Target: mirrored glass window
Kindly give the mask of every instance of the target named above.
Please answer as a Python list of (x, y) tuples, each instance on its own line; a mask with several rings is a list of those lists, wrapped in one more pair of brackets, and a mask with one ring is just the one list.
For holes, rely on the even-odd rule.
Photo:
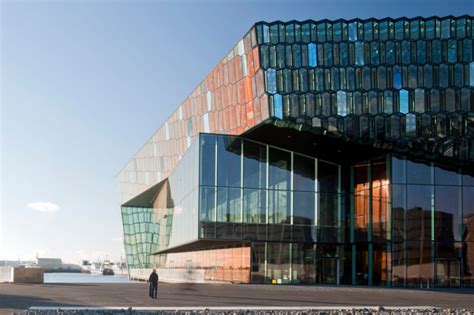
[(235, 187), (240, 187), (241, 183), (241, 145), (242, 141), (241, 138), (226, 136), (217, 136), (217, 182), (218, 186)]
[(291, 154), (292, 153), (271, 147), (269, 149), (269, 188), (274, 189), (289, 190), (291, 187), (290, 181), (291, 177)]
[(273, 109), (274, 117), (281, 119), (283, 119), (283, 108), (282, 95), (278, 94), (275, 94), (273, 97)]
[(400, 102), (400, 110), (398, 110), (402, 113), (406, 113), (405, 114), (409, 112), (409, 94), (407, 90), (400, 90), (399, 96)]
[(363, 42), (356, 42), (355, 45), (355, 61), (356, 65), (364, 65), (364, 46)]
[(358, 37), (357, 24), (357, 22), (353, 22), (349, 24), (349, 40), (352, 41), (357, 41)]
[(425, 110), (425, 93), (423, 89), (415, 89), (415, 111), (419, 113), (423, 113)]
[(243, 173), (244, 187), (250, 188), (254, 188), (265, 189), (266, 185), (266, 158), (267, 150), (266, 146), (261, 144), (249, 141), (244, 141), (243, 148), (244, 155), (243, 160)]
[(266, 71), (266, 88), (267, 92), (271, 93), (275, 93), (277, 92), (276, 81), (276, 70), (272, 68), (271, 68)]
[(200, 138), (200, 173), (200, 185), (208, 185), (215, 186), (215, 160), (216, 140), (216, 136), (206, 135), (201, 135)]
[(397, 66), (393, 68), (393, 87), (396, 89), (401, 89), (402, 87), (402, 75), (401, 68)]
[(346, 92), (342, 91), (338, 91), (337, 94), (337, 114), (342, 116), (346, 116), (347, 114), (347, 99)]
[(317, 65), (317, 45), (313, 43), (309, 43), (311, 44), (308, 44), (308, 65), (311, 67), (316, 67)]

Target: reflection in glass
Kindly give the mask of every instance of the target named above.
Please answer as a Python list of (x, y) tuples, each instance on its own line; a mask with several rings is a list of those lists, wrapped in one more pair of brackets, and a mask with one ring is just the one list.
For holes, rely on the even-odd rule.
[(237, 188), (218, 187), (217, 192), (216, 222), (241, 222), (241, 189)]
[(203, 221), (215, 221), (215, 188), (213, 187), (201, 187), (200, 190), (200, 220)]
[(280, 94), (276, 94), (274, 95), (273, 96), (273, 109), (274, 117), (281, 119), (283, 119), (283, 108), (282, 95)]
[(364, 43), (362, 42), (356, 42), (355, 45), (355, 61), (356, 65), (364, 65)]
[(266, 223), (266, 190), (250, 189), (243, 189), (243, 222), (250, 223)]
[(272, 68), (266, 70), (266, 88), (267, 92), (271, 93), (275, 93), (277, 92), (276, 85), (276, 70)]
[(311, 44), (308, 44), (308, 65), (311, 67), (316, 67), (317, 65), (317, 45), (313, 43), (309, 43)]
[(412, 184), (425, 184), (429, 185), (432, 184), (431, 175), (432, 170), (431, 165), (429, 165), (422, 163), (418, 163), (408, 160), (406, 161), (407, 169), (407, 183)]
[(273, 224), (280, 224), (285, 223), (289, 224), (291, 219), (290, 217), (291, 213), (291, 195), (290, 191), (278, 190), (268, 190), (268, 223)]
[(225, 136), (217, 136), (217, 182), (218, 186), (237, 187), (241, 187), (241, 149), (242, 139), (237, 137)]
[(402, 87), (402, 77), (401, 68), (397, 66), (393, 68), (393, 85), (395, 89), (401, 89)]
[(342, 91), (338, 91), (337, 94), (337, 114), (341, 116), (346, 116), (347, 114), (347, 105), (346, 92)]
[(266, 185), (266, 146), (261, 144), (245, 140), (244, 139), (243, 150), (244, 155), (243, 160), (243, 173), (244, 187), (249, 188), (257, 188), (264, 189)]
[(291, 153), (287, 151), (281, 150), (271, 147), (269, 149), (269, 189), (277, 189), (286, 190), (291, 188)]
[(200, 139), (201, 143), (200, 154), (200, 185), (204, 185), (215, 186), (215, 158), (216, 140), (216, 136), (206, 135), (201, 135)]
[(460, 241), (461, 239), (460, 231), (461, 223), (461, 202), (460, 198), (461, 194), (461, 190), (459, 187), (451, 186), (435, 186), (435, 240), (440, 241)]
[(407, 90), (400, 90), (400, 107), (399, 112), (403, 113), (405, 114), (409, 112), (409, 95)]
[(314, 225), (315, 209), (315, 192), (293, 191), (293, 224)]
[(349, 24), (349, 40), (352, 41), (356, 41), (358, 39), (357, 22), (353, 22)]
[(432, 187), (425, 185), (407, 185), (407, 216), (406, 220), (407, 224), (407, 240), (431, 240), (431, 230), (432, 224), (431, 211), (432, 191)]

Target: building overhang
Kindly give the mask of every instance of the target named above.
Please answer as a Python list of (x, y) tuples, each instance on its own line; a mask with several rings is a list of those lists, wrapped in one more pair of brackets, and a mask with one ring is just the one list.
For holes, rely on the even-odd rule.
[(201, 250), (228, 246), (241, 245), (243, 244), (243, 240), (197, 240), (192, 242), (187, 243), (177, 246), (165, 249), (157, 252), (151, 253), (153, 255), (166, 254), (184, 252), (196, 251)]

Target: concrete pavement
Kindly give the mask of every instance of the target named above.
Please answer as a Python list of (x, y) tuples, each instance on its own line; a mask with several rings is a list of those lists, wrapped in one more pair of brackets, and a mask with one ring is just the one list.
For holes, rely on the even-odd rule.
[(89, 306), (158, 307), (162, 306), (181, 307), (234, 306), (348, 306), (360, 307), (365, 306), (429, 306), (447, 308), (457, 308), (474, 309), (474, 289), (440, 289), (426, 290), (369, 288), (365, 287), (301, 286), (249, 285), (227, 284), (181, 284), (159, 283), (158, 300), (148, 298), (148, 283), (79, 283), (77, 284), (0, 284), (0, 313), (7, 314), (24, 310), (32, 306), (74, 306), (85, 307)]

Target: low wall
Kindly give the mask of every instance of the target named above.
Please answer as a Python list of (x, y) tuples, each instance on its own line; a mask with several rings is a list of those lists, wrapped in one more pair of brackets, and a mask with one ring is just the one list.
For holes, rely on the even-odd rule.
[(0, 267), (0, 282), (23, 283), (44, 283), (44, 270), (41, 268), (20, 268), (10, 267)]
[(0, 282), (13, 282), (13, 267), (5, 266), (1, 266), (0, 269)]
[[(204, 283), (204, 270), (192, 270), (190, 271), (186, 269), (156, 269), (160, 281), (167, 282), (185, 282), (200, 283)], [(153, 269), (129, 269), (129, 278), (132, 280), (139, 280), (144, 281), (148, 280), (151, 273)]]

